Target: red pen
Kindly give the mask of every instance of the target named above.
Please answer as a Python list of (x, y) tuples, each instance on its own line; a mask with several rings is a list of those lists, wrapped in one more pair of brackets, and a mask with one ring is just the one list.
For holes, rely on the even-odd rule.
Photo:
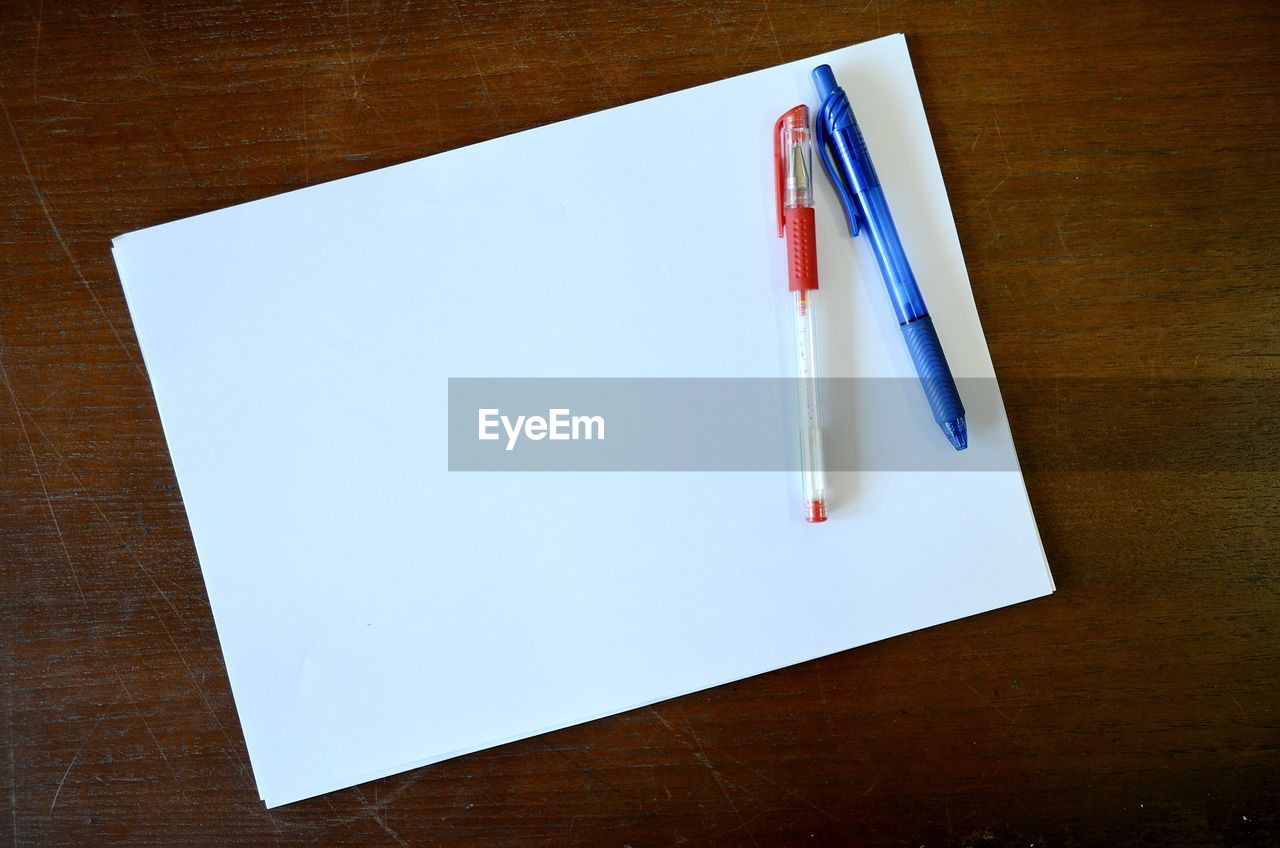
[(801, 463), (805, 518), (810, 523), (824, 522), (827, 517), (823, 441), (819, 411), (814, 313), (818, 288), (817, 261), (812, 184), (812, 155), (808, 106), (799, 105), (782, 115), (775, 124), (774, 146), (776, 179), (776, 200), (779, 238), (786, 234), (789, 272), (789, 289), (793, 295), (801, 440)]

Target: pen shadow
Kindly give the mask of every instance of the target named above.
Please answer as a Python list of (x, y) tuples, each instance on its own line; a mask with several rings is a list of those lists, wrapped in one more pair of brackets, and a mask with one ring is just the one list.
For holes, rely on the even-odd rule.
[[(830, 521), (852, 513), (857, 501), (860, 473), (854, 469), (858, 468), (857, 410), (850, 402), (850, 393), (846, 391), (831, 391), (833, 381), (820, 379), (820, 398), (828, 481), (827, 506)], [(837, 364), (835, 368), (828, 367), (828, 373), (854, 372), (855, 348), (849, 327), (853, 325), (854, 301), (851, 290), (855, 280), (837, 278), (822, 286), (824, 308), (819, 313), (817, 330), (822, 359), (818, 362)], [(837, 465), (830, 462), (835, 455), (843, 458)]]
[[(879, 97), (859, 97), (859, 93), (885, 88), (893, 82), (873, 66), (847, 75), (846, 91), (857, 118), (912, 270), (946, 350), (948, 329), (955, 333), (953, 319), (967, 310), (971, 292), (963, 255), (957, 255), (958, 241), (951, 204), (941, 172), (931, 129), (925, 115), (925, 135), (916, 134), (914, 117), (901, 100)], [(946, 200), (945, 205), (930, 202), (939, 192)], [(918, 143), (894, 145), (899, 140), (921, 139)], [(874, 269), (874, 259), (867, 248), (867, 255)]]

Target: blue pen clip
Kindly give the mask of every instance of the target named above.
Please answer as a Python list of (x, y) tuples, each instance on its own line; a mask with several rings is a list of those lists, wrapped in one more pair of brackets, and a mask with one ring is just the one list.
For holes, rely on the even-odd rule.
[[(829, 150), (831, 144), (829, 127), (833, 121), (832, 110), (843, 104), (844, 109), (848, 110), (848, 103), (841, 89), (833, 87), (819, 108), (817, 118), (814, 122), (815, 137), (824, 169), (836, 190), (842, 206), (851, 235), (856, 237), (865, 221), (865, 216), (858, 205), (856, 196), (844, 178), (832, 163)], [(823, 66), (826, 70), (830, 73), (829, 66)], [(835, 116), (835, 120), (839, 120), (839, 116)]]

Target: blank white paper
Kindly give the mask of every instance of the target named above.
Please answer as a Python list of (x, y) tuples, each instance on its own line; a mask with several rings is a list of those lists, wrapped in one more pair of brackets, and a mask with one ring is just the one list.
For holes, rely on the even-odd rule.
[[(956, 377), (994, 377), (904, 37), (894, 37), (118, 237), (113, 249), (180, 483), (258, 787), (269, 807), (1047, 594), (1054, 589), (1019, 471), (965, 471), (966, 453), (953, 455), (954, 471), (832, 474), (831, 520), (815, 528), (798, 519), (796, 476), (779, 473), (452, 473), (447, 470), (446, 406), (449, 377), (771, 377), (792, 375), (784, 246), (774, 230), (771, 129), (778, 114), (815, 97), (809, 70), (830, 62), (850, 96)], [(869, 249), (848, 236), (835, 196), (823, 177), (817, 191), (819, 260), (826, 311), (820, 337), (824, 376), (911, 377), (914, 373)], [(970, 437), (1014, 451), (999, 399), (969, 413)], [(920, 396), (921, 425), (949, 453)]]

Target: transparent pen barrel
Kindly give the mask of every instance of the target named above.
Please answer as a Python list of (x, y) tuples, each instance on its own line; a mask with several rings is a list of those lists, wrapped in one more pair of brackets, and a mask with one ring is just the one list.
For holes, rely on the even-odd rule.
[(802, 482), (808, 519), (812, 521), (825, 519), (826, 481), (817, 378), (815, 315), (816, 291), (801, 290), (794, 293), (794, 313), (797, 355), (797, 387), (801, 441), (801, 460)]

